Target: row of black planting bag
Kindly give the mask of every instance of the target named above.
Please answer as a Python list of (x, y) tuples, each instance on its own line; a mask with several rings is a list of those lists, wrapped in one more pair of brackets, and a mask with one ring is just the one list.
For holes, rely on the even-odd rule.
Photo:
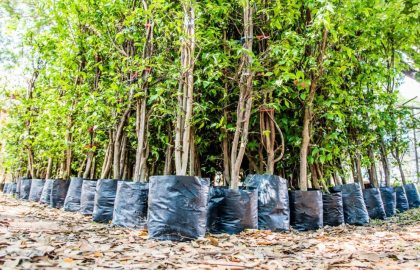
[(346, 184), (333, 187), (324, 193), (319, 190), (297, 191), (288, 190), (287, 181), (275, 175), (249, 175), (239, 189), (217, 186), (211, 187), (208, 179), (189, 176), (152, 176), (149, 183), (107, 179), (92, 180), (72, 177), (71, 181), (47, 179), (20, 179), (15, 183), (6, 183), (3, 188), (3, 193), (16, 195), (19, 199), (42, 203), (54, 208), (63, 208), (64, 211), (79, 212), (84, 215), (92, 215), (92, 221), (112, 224), (114, 226), (142, 229), (148, 228), (149, 238), (161, 240), (184, 241), (203, 237), (207, 231), (214, 234), (221, 233), (236, 234), (247, 229), (256, 229), (278, 231), (289, 231), (291, 227), (300, 231), (314, 230), (327, 226), (338, 226), (342, 224), (361, 225), (369, 224), (370, 219), (385, 219), (410, 208), (420, 207), (419, 193), (415, 185), (411, 184), (395, 187), (367, 188), (363, 190), (358, 183)]

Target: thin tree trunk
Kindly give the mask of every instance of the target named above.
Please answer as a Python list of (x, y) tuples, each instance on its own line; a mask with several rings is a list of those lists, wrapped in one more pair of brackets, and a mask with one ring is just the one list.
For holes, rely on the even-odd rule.
[(165, 156), (165, 162), (163, 174), (165, 175), (169, 175), (172, 174), (173, 153), (172, 137), (170, 134), (169, 139), (169, 141), (166, 147)]
[(186, 1), (182, 4), (184, 12), (184, 20), (183, 29), (184, 37), (182, 41), (181, 52), (181, 75), (179, 80), (178, 97), (178, 105), (176, 126), (175, 135), (175, 167), (177, 175), (186, 175), (188, 163), (189, 163), (190, 149), (191, 144), (194, 143), (191, 139), (191, 120), (193, 108), (193, 93), (194, 79), (193, 81), (195, 42), (195, 12), (193, 3), (189, 1)]
[(357, 180), (359, 183), (362, 189), (364, 189), (364, 183), (362, 174), (361, 165), (361, 159), (360, 154), (356, 154), (355, 162), (356, 164), (356, 174)]
[(319, 178), (318, 173), (314, 164), (310, 166), (311, 174), (311, 176), (312, 188), (317, 189), (319, 189), (320, 188), (319, 183)]
[(45, 179), (51, 179), (51, 173), (52, 169), (53, 161), (51, 157), (48, 158), (48, 163), (46, 173)]
[(402, 180), (403, 185), (405, 185), (407, 184), (404, 171), (403, 169), (402, 162), (399, 150), (398, 151), (398, 147), (395, 151), (395, 155), (394, 155), (396, 162), (397, 162), (401, 177), (401, 182)]
[[(415, 159), (416, 171), (416, 182), (419, 183), (420, 183), (420, 171), (418, 159), (417, 144), (416, 127), (415, 125), (413, 128), (413, 136), (414, 142), (413, 140), (414, 148)], [(414, 117), (414, 109), (412, 109), (412, 114)]]
[(113, 151), (114, 147), (113, 138), (113, 133), (111, 130), (109, 133), (109, 141), (106, 152), (102, 169), (101, 176), (100, 178), (103, 179), (108, 178), (111, 170), (112, 168)]
[(190, 170), (189, 174), (193, 176), (196, 175), (197, 171), (196, 170), (196, 163), (195, 165), (196, 157), (196, 152), (195, 145), (194, 141), (195, 141), (194, 129), (192, 126), (191, 131), (192, 131), (190, 137), (191, 135), (191, 140), (192, 142), (190, 146), (190, 164), (189, 168)]
[[(147, 136), (147, 117), (146, 108), (147, 104), (146, 101), (148, 93), (148, 79), (151, 72), (151, 68), (149, 67), (144, 70), (141, 78), (140, 87), (139, 91), (143, 93), (141, 98), (136, 101), (136, 126), (137, 144), (136, 157), (133, 177), (134, 181), (145, 181), (145, 173), (146, 169), (147, 155), (145, 152), (148, 148)], [(153, 53), (153, 31), (154, 25), (152, 19), (148, 19), (146, 23), (146, 41), (143, 49), (142, 58), (148, 63)], [(147, 11), (148, 9), (148, 4), (146, 0), (142, 1), (144, 10)]]
[(369, 159), (371, 164), (369, 170), (369, 174), (370, 184), (374, 187), (379, 187), (378, 177), (377, 175), (376, 166), (376, 162), (374, 154), (372, 147), (369, 147), (368, 153)]
[(317, 73), (311, 71), (311, 81), (308, 98), (305, 103), (304, 110), (303, 124), (302, 137), (302, 142), (300, 152), (300, 176), (299, 187), (301, 191), (307, 191), (307, 167), (308, 167), (307, 163), (308, 149), (310, 141), (310, 126), (312, 119), (313, 103), (318, 82), (323, 73), (323, 66), (325, 51), (327, 42), (328, 32), (325, 28), (323, 32), (322, 40), (319, 47), (320, 50), (317, 59), (317, 67), (318, 69)]
[[(253, 73), (251, 69), (252, 56), (248, 53), (242, 53), (238, 73), (240, 77), (239, 82), (240, 95), (236, 113), (237, 112), (236, 127), (232, 145), (230, 161), (231, 165), (231, 177), (230, 188), (234, 189), (238, 189), (239, 183), (240, 169), (245, 152), (248, 140), (249, 124), (251, 113), (252, 105), (253, 87), (252, 83), (253, 79)], [(249, 0), (246, 0), (244, 6), (243, 12), (244, 12), (244, 40), (243, 48), (248, 51), (252, 51), (253, 37), (253, 8)]]
[(96, 157), (93, 157), (93, 159), (91, 168), (90, 177), (89, 175), (90, 179), (95, 179), (96, 169)]
[(385, 146), (385, 144), (382, 139), (380, 146), (381, 159), (384, 173), (385, 181), (386, 186), (389, 187), (391, 186), (391, 179), (390, 166), (388, 157), (387, 152)]
[(86, 163), (85, 170), (83, 173), (82, 177), (86, 179), (89, 177), (93, 163), (94, 153), (91, 151), (89, 151), (87, 155), (87, 159)]
[(78, 170), (78, 172), (77, 177), (81, 178), (83, 175), (83, 169), (84, 169), (88, 159), (86, 156), (83, 161)]
[(223, 176), (224, 184), (226, 185), (230, 184), (231, 179), (230, 178), (230, 172), (229, 153), (229, 148), (228, 135), (226, 130), (223, 130), (224, 135), (223, 140), (223, 166), (224, 164), (223, 172)]

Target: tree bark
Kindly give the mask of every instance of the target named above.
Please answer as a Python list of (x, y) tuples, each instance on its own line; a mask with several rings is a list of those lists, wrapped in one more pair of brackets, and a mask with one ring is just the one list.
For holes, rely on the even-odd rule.
[(178, 104), (175, 137), (175, 169), (177, 175), (186, 175), (189, 162), (190, 151), (190, 147), (193, 142), (191, 140), (191, 122), (193, 107), (193, 88), (194, 80), (193, 80), (195, 44), (195, 11), (192, 1), (184, 1), (182, 4), (184, 16), (183, 32), (184, 36), (182, 41), (181, 50), (181, 75), (179, 80), (178, 95)]
[(46, 173), (45, 179), (51, 179), (51, 173), (52, 169), (53, 161), (51, 157), (48, 158), (48, 163)]
[(390, 165), (386, 149), (384, 142), (382, 138), (380, 145), (380, 147), (381, 159), (384, 173), (385, 181), (386, 186), (389, 187), (391, 186), (391, 180)]
[(328, 33), (329, 32), (324, 28), (322, 40), (319, 47), (321, 49), (317, 58), (317, 74), (314, 72), (312, 72), (311, 77), (311, 81), (308, 98), (305, 103), (304, 110), (303, 124), (302, 137), (302, 142), (300, 152), (300, 176), (299, 187), (301, 191), (307, 191), (307, 163), (308, 149), (310, 141), (310, 125), (312, 118), (313, 103), (317, 87), (318, 79), (322, 76), (323, 72), (323, 68), (324, 56), (326, 48)]
[[(231, 151), (230, 164), (231, 162), (230, 188), (234, 189), (238, 189), (239, 183), (240, 169), (248, 140), (249, 124), (251, 113), (252, 105), (253, 87), (252, 83), (253, 79), (253, 73), (251, 70), (251, 64), (252, 58), (250, 54), (243, 52), (240, 60), (239, 71), (238, 73), (240, 77), (239, 84), (240, 94), (236, 112), (237, 114), (235, 134), (234, 135)], [(244, 14), (244, 40), (243, 48), (247, 51), (252, 51), (253, 39), (253, 8), (249, 0), (246, 0), (243, 10)]]
[(360, 154), (356, 154), (355, 160), (356, 170), (356, 175), (357, 179), (356, 179), (359, 183), (362, 189), (364, 189), (364, 183), (362, 174), (361, 165), (361, 158)]
[(397, 162), (401, 177), (401, 182), (402, 180), (403, 185), (405, 185), (407, 184), (404, 171), (403, 169), (401, 157), (399, 149), (397, 148), (395, 151), (395, 153), (394, 157), (396, 161)]
[[(146, 181), (145, 176), (147, 157), (148, 141), (147, 126), (148, 124), (146, 102), (149, 87), (148, 83), (148, 79), (151, 72), (151, 68), (147, 67), (143, 71), (139, 85), (139, 91), (143, 94), (136, 102), (136, 129), (137, 141), (136, 158), (133, 177), (134, 181)], [(152, 19), (148, 19), (146, 23), (146, 41), (144, 45), (142, 57), (147, 64), (150, 64), (150, 59), (153, 53), (153, 32), (154, 24)], [(146, 0), (142, 0), (144, 11), (148, 11), (148, 4)]]
[(370, 146), (368, 150), (368, 154), (369, 158), (371, 164), (369, 170), (369, 174), (370, 184), (374, 187), (378, 188), (379, 186), (378, 178), (377, 173), (375, 156), (373, 150), (374, 149)]
[[(163, 174), (165, 175), (169, 175), (172, 174), (173, 153), (173, 147), (172, 143), (173, 143), (172, 139), (172, 135), (170, 134), (169, 139), (169, 141), (167, 144), (165, 152), (165, 162)], [(169, 134), (170, 132), (170, 130), (169, 129)]]

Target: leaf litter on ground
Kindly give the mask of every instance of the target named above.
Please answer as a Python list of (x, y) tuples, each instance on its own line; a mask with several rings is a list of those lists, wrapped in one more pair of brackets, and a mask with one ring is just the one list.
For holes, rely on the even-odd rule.
[(19, 201), (9, 196), (0, 195), (0, 269), (44, 269), (48, 268), (81, 269), (257, 269), (420, 269), (420, 209), (413, 209), (385, 221), (373, 221), (370, 225), (361, 227), (345, 225), (337, 227), (326, 227), (317, 231), (280, 233), (260, 230), (249, 230), (237, 235), (207, 235), (206, 238), (190, 242), (176, 242), (147, 240), (147, 230), (133, 230), (113, 227), (108, 224), (92, 223), (91, 218), (78, 213), (66, 212), (36, 203)]

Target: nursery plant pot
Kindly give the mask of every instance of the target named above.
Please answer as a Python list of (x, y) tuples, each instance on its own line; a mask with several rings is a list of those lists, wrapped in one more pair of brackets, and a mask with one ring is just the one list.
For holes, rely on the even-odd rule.
[(43, 204), (50, 204), (51, 191), (53, 180), (51, 179), (46, 179), (44, 185), (39, 202)]
[(342, 192), (345, 223), (353, 225), (364, 225), (369, 223), (369, 215), (364, 201), (363, 196), (362, 190), (358, 182), (349, 184), (340, 185), (333, 187), (333, 191), (340, 191)]
[(315, 230), (323, 227), (323, 209), (322, 192), (318, 190), (311, 190), (309, 191), (291, 191), (289, 195), (290, 201), (290, 208), (291, 224), (293, 228), (300, 231)]
[(149, 238), (160, 240), (185, 241), (204, 237), (206, 230), (206, 223), (209, 186), (209, 180), (198, 177), (190, 176), (152, 176), (149, 183), (148, 212), (148, 220), (147, 225), (149, 234)]
[(396, 193), (393, 187), (381, 187), (380, 189), (382, 201), (383, 201), (386, 217), (391, 217), (395, 215), (396, 211)]
[(96, 222), (105, 223), (111, 221), (112, 219), (117, 188), (118, 180), (110, 179), (99, 179), (97, 182), (96, 189), (92, 219)]
[(21, 182), (19, 196), (20, 199), (24, 200), (28, 200), (29, 198), (29, 194), (31, 189), (31, 185), (32, 179), (22, 179)]
[(406, 194), (410, 210), (412, 208), (416, 208), (420, 207), (420, 198), (419, 193), (415, 184), (413, 183), (409, 183), (411, 184), (404, 185), (404, 187)]
[(70, 181), (67, 180), (56, 179), (52, 180), (50, 196), (50, 202), (49, 206), (53, 208), (59, 208), (63, 207), (64, 203), (67, 193), (70, 182)]
[(265, 174), (261, 175), (255, 174), (257, 175), (248, 175), (245, 181), (245, 186), (257, 189), (258, 193), (258, 229), (264, 230), (281, 231), (288, 231), (290, 228), (290, 221), (289, 198), (287, 183), (287, 180), (278, 176)]
[(247, 229), (258, 229), (258, 192), (256, 188), (249, 188), (235, 190), (225, 187), (211, 187), (209, 194), (209, 203), (207, 221), (207, 227), (209, 232), (215, 234), (222, 233), (237, 234)]
[(80, 212), (84, 215), (92, 215), (93, 213), (95, 196), (96, 190), (97, 180), (85, 179), (83, 181), (80, 200)]
[(64, 203), (63, 208), (64, 211), (75, 212), (79, 211), (80, 209), (80, 202), (81, 192), (83, 181), (83, 179), (78, 177), (71, 177), (71, 178), (67, 193)]
[(370, 218), (373, 219), (379, 219), (384, 220), (386, 217), (386, 215), (381, 195), (379, 188), (369, 188), (363, 190), (363, 195), (366, 207)]
[(145, 229), (147, 221), (148, 197), (149, 187), (147, 183), (135, 182), (120, 181), (118, 184), (117, 189), (112, 222), (113, 225), (123, 227), (138, 228)]
[(17, 198), (21, 197), (20, 196), (20, 192), (21, 182), (22, 178), (18, 178), (16, 182), (16, 189), (15, 193)]
[(15, 183), (11, 183), (9, 187), (9, 194), (13, 196), (17, 194), (17, 184)]
[(342, 194), (341, 192), (334, 192), (332, 193), (325, 193), (322, 195), (323, 205), (323, 225), (326, 226), (326, 225), (331, 226), (338, 226), (344, 224), (345, 220), (344, 219), (344, 214)]
[(29, 201), (38, 202), (40, 200), (43, 189), (45, 182), (45, 180), (41, 179), (32, 179), (31, 187), (29, 195)]
[(399, 212), (404, 212), (408, 210), (409, 208), (409, 206), (405, 190), (403, 186), (400, 186), (395, 188), (396, 194), (396, 208), (398, 211)]
[(7, 194), (8, 188), (10, 185), (10, 183), (5, 183), (2, 188), (2, 192), (5, 194)]

